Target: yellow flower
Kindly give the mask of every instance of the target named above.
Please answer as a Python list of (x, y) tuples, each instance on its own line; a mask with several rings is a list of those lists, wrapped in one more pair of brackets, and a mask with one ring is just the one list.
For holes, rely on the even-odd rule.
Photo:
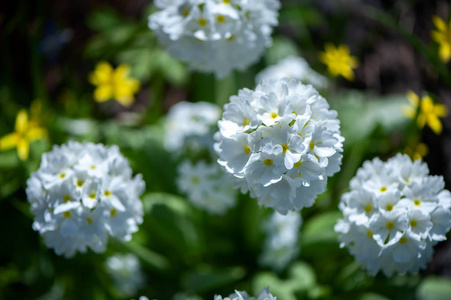
[(426, 144), (416, 142), (418, 143), (413, 143), (406, 147), (404, 151), (404, 153), (408, 155), (414, 160), (422, 159), (428, 154), (429, 150)]
[[(414, 92), (409, 90), (407, 93), (407, 98), (411, 105), (404, 107), (404, 114), (409, 117), (413, 119), (417, 116), (417, 124), (420, 129), (424, 127), (427, 124), (438, 136), (442, 131), (442, 126), (441, 122), (439, 118), (445, 117), (448, 113), (446, 107), (441, 104), (434, 104), (432, 98), (428, 95), (423, 96), (420, 101), (418, 96)], [(418, 116), (416, 115), (419, 108)]]
[(325, 46), (325, 52), (321, 52), (319, 56), (320, 60), (327, 65), (329, 73), (335, 77), (341, 75), (345, 78), (350, 81), (354, 80), (354, 74), (353, 69), (357, 68), (358, 64), (358, 60), (356, 57), (350, 56), (350, 52), (349, 48), (345, 45), (339, 45), (337, 49), (332, 43), (327, 43)]
[(94, 92), (94, 99), (98, 102), (103, 102), (111, 99), (115, 99), (124, 106), (130, 106), (134, 101), (134, 94), (139, 90), (140, 86), (139, 81), (129, 77), (130, 67), (124, 64), (120, 65), (115, 69), (107, 62), (100, 62), (96, 67), (96, 68), (90, 75), (89, 79), (91, 83), (97, 87)]
[(6, 135), (0, 138), (0, 149), (1, 151), (13, 148), (17, 148), (18, 157), (22, 160), (26, 160), (29, 155), (29, 151), (30, 143), (34, 140), (40, 139), (47, 136), (47, 130), (38, 126), (37, 122), (31, 121), (28, 120), (28, 115), (25, 110), (21, 110), (18, 114), (16, 118), (15, 127), (15, 132)]
[(447, 63), (451, 58), (451, 20), (447, 26), (445, 21), (437, 16), (433, 16), (433, 22), (436, 28), (436, 29), (431, 32), (432, 39), (439, 44), (439, 56), (442, 62)]

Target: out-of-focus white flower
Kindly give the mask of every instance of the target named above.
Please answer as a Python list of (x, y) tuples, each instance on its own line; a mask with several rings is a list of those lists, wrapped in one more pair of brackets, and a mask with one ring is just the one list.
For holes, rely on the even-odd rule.
[(309, 67), (308, 63), (301, 57), (290, 56), (282, 60), (275, 65), (270, 66), (266, 68), (262, 71), (256, 76), (256, 83), (258, 84), (264, 80), (277, 79), (287, 78), (292, 79), (296, 79), (300, 81), (305, 84), (310, 84), (314, 87), (318, 89), (322, 89), (326, 88), (328, 84), (327, 79), (323, 76), (319, 74)]
[(271, 45), (271, 39), (272, 27), (277, 25), (278, 10), (281, 3), (277, 0), (160, 0), (155, 3), (160, 10), (149, 17), (149, 27), (155, 32), (159, 41), (172, 56), (187, 63), (190, 68), (204, 72), (212, 72), (219, 78), (227, 76), (233, 69), (244, 70), (258, 60), (267, 46)]
[(213, 104), (205, 102), (189, 103), (191, 102), (180, 102), (172, 107), (168, 114), (166, 121), (165, 144), (167, 149), (176, 153), (179, 157), (183, 157), (182, 161), (178, 163), (176, 183), (180, 191), (186, 194), (188, 199), (194, 206), (211, 214), (223, 214), (228, 209), (235, 205), (236, 199), (236, 193), (233, 186), (233, 180), (216, 162), (217, 156), (213, 149), (214, 140), (213, 135), (217, 129), (216, 125), (220, 115), (220, 108)]
[(69, 142), (60, 146), (54, 146), (51, 152), (43, 154), (40, 167), (27, 181), (27, 191), (28, 200), (31, 205), (31, 212), (36, 216), (33, 225), (33, 229), (40, 232), (47, 247), (54, 248), (56, 254), (71, 257), (78, 251), (84, 253), (88, 247), (98, 253), (105, 251), (109, 234), (123, 241), (130, 241), (132, 233), (138, 231), (138, 225), (142, 223), (143, 209), (139, 197), (143, 193), (145, 185), (140, 174), (132, 178), (132, 172), (127, 161), (116, 146), (108, 147), (100, 144)]
[(299, 251), (298, 240), (300, 227), (302, 223), (302, 219), (299, 212), (290, 212), (286, 215), (283, 215), (275, 211), (264, 224), (264, 231), (267, 235), (263, 247), (263, 251), (260, 257), (260, 262), (262, 265), (269, 266), (278, 271), (282, 270), (297, 256)]
[(228, 297), (221, 298), (223, 297), (219, 295), (214, 295), (214, 300), (277, 300), (277, 298), (273, 296), (269, 293), (269, 288), (266, 288), (262, 289), (257, 297), (251, 297), (244, 291), (234, 291), (236, 292)]
[(180, 165), (178, 169), (178, 173), (177, 184), (180, 190), (187, 195), (189, 201), (196, 207), (200, 209), (205, 210), (211, 214), (223, 214), (227, 210), (235, 205), (236, 199), (236, 194), (231, 180), (220, 166), (216, 163), (207, 164), (203, 160), (193, 164), (188, 160), (184, 160)]
[(164, 144), (166, 148), (171, 151), (179, 152), (186, 149), (188, 147), (192, 149), (210, 148), (213, 143), (212, 128), (216, 127), (216, 124), (219, 119), (221, 112), (220, 108), (216, 105), (206, 102), (198, 102), (194, 103), (183, 101), (171, 107), (165, 121), (165, 137)]
[(295, 80), (286, 79), (263, 81), (254, 91), (247, 89), (240, 90), (237, 96), (232, 96), (229, 103), (225, 105), (223, 117), (218, 123), (219, 131), (215, 148), (220, 157), (218, 163), (237, 179), (246, 182), (240, 185), (242, 190), (247, 188), (253, 197), (257, 198), (260, 205), (271, 207), (284, 215), (290, 210), (297, 210), (313, 205), (317, 195), (324, 192), (328, 177), (339, 171), (342, 157), (342, 144), (344, 139), (340, 134), (340, 125), (336, 111), (330, 110), (327, 101), (310, 85), (306, 86)]
[(126, 296), (130, 296), (135, 294), (139, 288), (143, 286), (144, 282), (144, 278), (138, 258), (134, 255), (129, 253), (130, 254), (116, 254), (108, 258), (105, 263), (106, 268), (118, 289)]
[(415, 273), (425, 268), (433, 253), (432, 247), (438, 242), (446, 239), (446, 233), (451, 229), (451, 193), (444, 189), (444, 182), (442, 177), (436, 176), (429, 176), (429, 171), (427, 165), (419, 160), (413, 161), (406, 155), (399, 154), (384, 163), (377, 158), (372, 161), (366, 161), (358, 171), (356, 176), (350, 182), (351, 191), (343, 195), (339, 207), (345, 217), (335, 225), (335, 231), (339, 233), (340, 247), (347, 247), (358, 262), (373, 276), (381, 271), (387, 276), (391, 276), (395, 273)]

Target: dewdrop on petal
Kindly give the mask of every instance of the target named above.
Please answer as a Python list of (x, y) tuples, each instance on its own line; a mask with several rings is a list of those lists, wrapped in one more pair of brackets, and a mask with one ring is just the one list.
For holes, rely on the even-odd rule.
[(132, 176), (132, 171), (127, 161), (119, 151), (117, 146), (107, 147), (101, 144), (70, 142), (59, 146), (54, 146), (50, 152), (43, 154), (40, 168), (30, 176), (27, 182), (27, 197), (31, 207), (31, 212), (36, 216), (32, 227), (41, 234), (47, 247), (54, 249), (57, 255), (63, 255), (68, 258), (74, 256), (76, 252), (86, 252), (88, 247), (95, 252), (100, 253), (105, 251), (109, 236), (115, 237), (122, 241), (127, 241), (131, 239), (131, 235), (138, 230), (138, 225), (142, 223), (143, 209), (139, 197), (143, 193), (145, 185), (141, 175)]
[(162, 0), (155, 3), (160, 10), (152, 14), (149, 18), (149, 26), (155, 33), (159, 41), (173, 57), (181, 60), (187, 63), (191, 69), (203, 72), (210, 72), (215, 74), (217, 78), (225, 77), (234, 69), (245, 70), (259, 59), (263, 53), (265, 48), (271, 45), (271, 38), (272, 28), (278, 24), (277, 18), (280, 5), (280, 0), (233, 0), (229, 1), (215, 0)]
[(427, 263), (431, 260), (434, 246), (440, 241), (446, 240), (446, 233), (451, 229), (451, 193), (444, 189), (444, 182), (442, 176), (430, 176), (427, 165), (419, 160), (413, 161), (406, 155), (399, 154), (383, 163), (379, 158), (364, 163), (350, 183), (350, 191), (342, 196), (339, 207), (345, 217), (335, 225), (335, 231), (339, 233), (340, 247), (347, 247), (355, 258), (371, 275), (375, 275), (380, 271), (387, 276), (391, 276), (395, 273), (403, 274), (408, 273), (416, 273), (421, 269), (425, 269)]
[(240, 90), (237, 96), (232, 96), (229, 103), (224, 106), (223, 118), (218, 122), (219, 132), (215, 149), (219, 155), (219, 163), (238, 180), (242, 181), (241, 190), (249, 190), (252, 197), (256, 197), (260, 205), (273, 208), (284, 215), (291, 210), (299, 210), (313, 205), (317, 196), (325, 191), (327, 178), (340, 170), (344, 139), (340, 134), (340, 124), (335, 110), (330, 110), (327, 102), (311, 85), (304, 85), (296, 80), (281, 79), (264, 81), (256, 87), (255, 91), (247, 89)]
[(235, 293), (227, 297), (223, 297), (219, 295), (214, 295), (214, 300), (277, 300), (277, 297), (272, 296), (269, 292), (269, 288), (265, 288), (263, 289), (262, 289), (257, 297), (251, 297), (244, 291), (235, 291)]

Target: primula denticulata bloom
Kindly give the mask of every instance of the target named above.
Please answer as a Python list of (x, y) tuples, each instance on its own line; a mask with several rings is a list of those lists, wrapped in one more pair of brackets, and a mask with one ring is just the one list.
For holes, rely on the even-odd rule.
[(139, 260), (134, 254), (129, 253), (127, 254), (116, 254), (108, 258), (105, 263), (106, 268), (118, 290), (124, 295), (129, 296), (136, 294), (137, 290), (144, 286), (144, 276), (142, 272)]
[(430, 176), (427, 165), (419, 160), (413, 161), (406, 155), (399, 154), (384, 163), (376, 157), (373, 161), (366, 161), (358, 171), (356, 176), (350, 182), (351, 191), (343, 195), (339, 207), (345, 217), (335, 225), (335, 231), (340, 234), (339, 239), (342, 247), (348, 247), (351, 253), (360, 264), (373, 276), (381, 271), (387, 276), (391, 276), (395, 273), (416, 273), (421, 269), (425, 268), (433, 253), (433, 246), (441, 241), (446, 240), (446, 234), (451, 226), (451, 193), (444, 189), (444, 182), (442, 176)]
[(286, 215), (282, 215), (275, 210), (268, 220), (264, 224), (264, 231), (267, 235), (263, 247), (263, 252), (260, 258), (261, 265), (269, 266), (278, 271), (282, 270), (298, 255), (299, 251), (298, 240), (300, 227), (302, 223), (302, 219), (299, 212), (290, 212)]
[(322, 89), (326, 88), (328, 84), (327, 79), (323, 76), (319, 74), (309, 67), (308, 63), (301, 57), (290, 56), (282, 60), (275, 65), (267, 67), (256, 76), (256, 83), (258, 84), (264, 80), (277, 79), (287, 78), (292, 79), (296, 79), (300, 81), (305, 84), (310, 84), (318, 89)]
[(340, 134), (340, 124), (335, 110), (330, 110), (327, 102), (311, 85), (304, 85), (296, 80), (284, 80), (263, 81), (254, 91), (247, 89), (240, 90), (237, 96), (232, 96), (224, 108), (223, 118), (218, 123), (220, 132), (216, 135), (218, 142), (214, 147), (220, 157), (218, 161), (226, 170), (236, 178), (242, 192), (250, 191), (252, 197), (256, 197), (260, 205), (271, 207), (284, 214), (291, 210), (299, 210), (313, 205), (318, 194), (324, 192), (327, 182), (327, 178), (340, 170), (342, 155), (342, 143), (344, 139)]
[(179, 156), (183, 154), (190, 157), (182, 157), (182, 161), (178, 163), (176, 183), (180, 191), (185, 194), (190, 202), (197, 208), (206, 211), (211, 214), (223, 214), (228, 209), (234, 206), (236, 201), (236, 192), (233, 185), (233, 178), (222, 169), (216, 162), (217, 156), (213, 149), (213, 133), (217, 129), (216, 125), (220, 115), (220, 108), (213, 104), (205, 102), (189, 103), (191, 102), (179, 102), (171, 108), (166, 119), (165, 128), (165, 139), (164, 143), (166, 148)]
[(214, 295), (214, 300), (277, 300), (277, 297), (272, 296), (269, 292), (269, 288), (266, 288), (262, 289), (257, 297), (251, 297), (244, 291), (235, 291), (235, 293), (230, 295), (229, 297), (223, 297), (219, 295)]
[(191, 69), (207, 72), (212, 72), (219, 78), (227, 76), (233, 69), (244, 70), (260, 58), (265, 48), (271, 45), (271, 39), (272, 27), (277, 25), (278, 10), (281, 3), (277, 0), (161, 0), (154, 3), (161, 10), (149, 16), (149, 27), (155, 32), (159, 41), (172, 56), (187, 63)]
[(54, 146), (51, 152), (43, 154), (40, 167), (28, 180), (26, 189), (28, 200), (31, 205), (31, 212), (36, 216), (33, 225), (33, 229), (40, 232), (47, 247), (54, 248), (56, 254), (71, 257), (78, 251), (84, 253), (88, 247), (97, 253), (105, 252), (108, 236), (115, 237), (122, 241), (130, 241), (132, 233), (138, 231), (138, 225), (142, 223), (143, 209), (139, 197), (143, 193), (145, 185), (140, 174), (132, 178), (132, 171), (126, 158), (123, 157), (116, 146), (107, 147), (101, 144), (69, 142), (60, 146)]

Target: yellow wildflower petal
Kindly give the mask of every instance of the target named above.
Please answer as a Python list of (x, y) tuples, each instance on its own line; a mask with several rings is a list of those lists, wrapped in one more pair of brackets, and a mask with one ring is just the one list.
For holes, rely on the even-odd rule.
[(110, 82), (113, 73), (113, 69), (111, 65), (107, 62), (101, 62), (97, 64), (96, 68), (92, 74), (91, 72), (89, 79), (92, 84), (97, 85), (98, 85)]
[(17, 146), (19, 139), (19, 134), (15, 132), (13, 133), (11, 133), (4, 136), (0, 139), (0, 150), (5, 150), (13, 148)]
[(434, 110), (434, 105), (433, 101), (430, 96), (424, 96), (421, 100), (421, 113), (425, 113), (428, 114)]
[(16, 132), (24, 134), (28, 128), (28, 116), (26, 110), (21, 110), (18, 114), (16, 118), (15, 129)]
[(410, 103), (414, 106), (417, 107), (419, 103), (419, 99), (418, 95), (413, 92), (412, 90), (408, 90), (407, 93), (407, 98)]
[(29, 154), (29, 141), (26, 139), (23, 138), (19, 140), (17, 147), (17, 152), (20, 159), (24, 161), (25, 160), (28, 158)]
[(31, 141), (38, 139), (40, 139), (46, 136), (47, 136), (47, 130), (43, 128), (37, 127), (33, 128), (30, 128), (27, 133), (27, 138)]
[(447, 27), (445, 22), (444, 21), (444, 20), (437, 16), (433, 16), (433, 22), (436, 28), (440, 31), (446, 31)]
[(121, 96), (123, 97), (118, 97), (116, 100), (121, 104), (126, 107), (127, 107), (131, 106), (134, 102), (134, 98), (130, 96)]
[(427, 120), (427, 123), (429, 127), (433, 130), (435, 134), (440, 135), (442, 131), (442, 126), (441, 122), (435, 115), (431, 115)]
[(103, 84), (105, 85), (100, 85), (99, 87), (95, 89), (94, 93), (94, 97), (95, 101), (99, 102), (103, 102), (108, 100), (112, 98), (113, 94), (113, 86), (108, 84)]
[(130, 72), (130, 67), (127, 65), (121, 64), (123, 65), (119, 65), (116, 70), (115, 70), (113, 75), (114, 79), (114, 80), (117, 84), (126, 79), (128, 76)]
[(420, 114), (417, 119), (417, 124), (420, 129), (421, 129), (425, 126), (426, 122), (426, 116), (424, 114)]
[(439, 53), (440, 60), (445, 63), (447, 63), (451, 58), (451, 43), (449, 42), (445, 43), (442, 43), (440, 44)]
[(440, 104), (436, 104), (434, 107), (434, 114), (438, 116), (439, 117), (443, 117), (447, 116), (448, 112), (447, 108), (444, 105)]

